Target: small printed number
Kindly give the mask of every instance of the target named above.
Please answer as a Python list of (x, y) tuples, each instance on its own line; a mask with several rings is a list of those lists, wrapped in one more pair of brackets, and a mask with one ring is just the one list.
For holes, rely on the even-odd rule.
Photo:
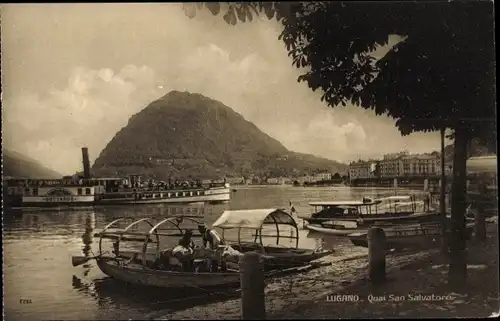
[(32, 304), (32, 300), (28, 299), (20, 299), (20, 304)]

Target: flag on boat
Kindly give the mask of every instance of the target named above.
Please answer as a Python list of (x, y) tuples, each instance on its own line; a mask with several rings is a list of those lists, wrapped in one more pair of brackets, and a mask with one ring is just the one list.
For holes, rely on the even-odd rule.
[(290, 212), (292, 213), (296, 213), (297, 212), (294, 207), (291, 201), (289, 201)]

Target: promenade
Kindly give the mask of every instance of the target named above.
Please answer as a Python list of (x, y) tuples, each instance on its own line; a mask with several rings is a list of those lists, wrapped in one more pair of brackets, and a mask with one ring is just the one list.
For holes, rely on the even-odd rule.
[[(323, 267), (303, 273), (283, 277), (268, 281), (265, 291), (266, 299), (266, 313), (268, 318), (290, 318), (286, 314), (291, 307), (313, 302), (324, 302), (327, 295), (345, 288), (364, 284), (366, 280), (368, 264), (367, 255), (356, 255), (341, 260), (334, 258), (330, 258), (332, 265)], [(185, 310), (177, 311), (165, 315), (157, 320), (186, 319), (190, 320), (207, 319), (241, 319), (241, 300), (239, 296), (237, 298), (226, 301), (196, 306)], [(396, 269), (410, 262), (424, 260), (437, 251), (413, 252), (391, 254), (387, 256), (388, 269)], [(299, 312), (296, 317), (300, 316)]]
[(499, 303), (498, 256), (498, 234), (488, 235), (488, 242), (484, 245), (476, 244), (470, 241), (468, 245), (467, 288), (461, 293), (452, 292), (447, 284), (448, 259), (442, 255), (434, 254), (422, 260), (407, 265), (399, 269), (394, 269), (388, 273), (388, 282), (380, 286), (375, 286), (368, 282), (337, 292), (336, 294), (358, 295), (359, 301), (355, 302), (326, 302), (326, 299), (321, 302), (307, 302), (284, 311), (269, 312), (268, 319), (304, 319), (359, 318), (450, 318), (454, 317), (475, 318), (486, 318), (494, 315), (498, 316), (500, 309)]
[[(367, 279), (367, 257), (354, 257), (335, 262), (329, 266), (269, 282), (266, 288), (266, 314), (268, 319), (320, 319), (343, 318), (394, 318), (487, 317), (499, 311), (498, 296), (498, 233), (488, 235), (487, 244), (475, 244), (472, 240), (468, 245), (468, 287), (464, 293), (456, 293), (448, 289), (447, 282), (448, 259), (436, 249), (423, 252), (392, 253), (387, 255), (387, 273), (388, 279), (386, 283), (375, 287)], [(237, 298), (228, 301), (199, 306), (167, 315), (163, 319), (241, 319), (240, 307), (241, 301)], [(351, 302), (332, 302), (332, 295), (351, 295)]]

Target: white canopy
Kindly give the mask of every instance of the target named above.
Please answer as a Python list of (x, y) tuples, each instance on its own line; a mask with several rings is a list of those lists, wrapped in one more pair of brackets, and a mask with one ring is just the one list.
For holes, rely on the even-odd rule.
[(467, 160), (467, 174), (480, 173), (497, 173), (497, 156), (482, 156), (480, 157), (472, 157)]
[(255, 209), (251, 210), (225, 210), (213, 225), (213, 227), (218, 227), (224, 229), (236, 228), (253, 229), (260, 229), (265, 224), (285, 224), (295, 226), (297, 225), (291, 215), (280, 209)]

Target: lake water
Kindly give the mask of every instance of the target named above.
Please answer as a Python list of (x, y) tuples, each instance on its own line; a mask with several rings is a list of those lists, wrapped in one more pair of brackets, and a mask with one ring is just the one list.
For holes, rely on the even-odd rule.
[[(133, 218), (149, 217), (154, 218), (166, 217), (177, 214), (199, 214), (204, 216), (204, 221), (210, 226), (225, 209), (288, 208), (291, 201), (298, 213), (310, 213), (312, 209), (308, 205), (310, 201), (359, 199), (363, 196), (385, 196), (394, 195), (393, 189), (333, 187), (309, 188), (285, 186), (236, 186), (229, 204), (219, 205), (158, 205), (122, 206), (100, 208), (90, 211), (64, 212), (3, 212), (4, 288), (4, 309), (5, 320), (62, 320), (137, 319), (152, 319), (174, 309), (181, 309), (207, 300), (207, 294), (190, 294), (189, 299), (183, 294), (162, 292), (158, 293), (131, 287), (109, 278), (100, 271), (93, 261), (81, 266), (75, 267), (71, 266), (71, 255), (97, 254), (99, 240), (93, 237), (94, 233), (116, 218), (127, 216)], [(314, 248), (323, 243), (327, 247), (335, 249), (335, 256), (345, 256), (364, 250), (353, 246), (345, 239), (335, 238), (323, 239), (318, 235), (308, 235), (307, 231), (300, 229), (299, 234), (300, 239), (299, 246), (305, 248)], [(415, 194), (420, 192), (399, 189), (398, 194)], [(302, 228), (302, 221), (298, 219), (299, 227)], [(210, 299), (216, 299), (212, 294)]]

